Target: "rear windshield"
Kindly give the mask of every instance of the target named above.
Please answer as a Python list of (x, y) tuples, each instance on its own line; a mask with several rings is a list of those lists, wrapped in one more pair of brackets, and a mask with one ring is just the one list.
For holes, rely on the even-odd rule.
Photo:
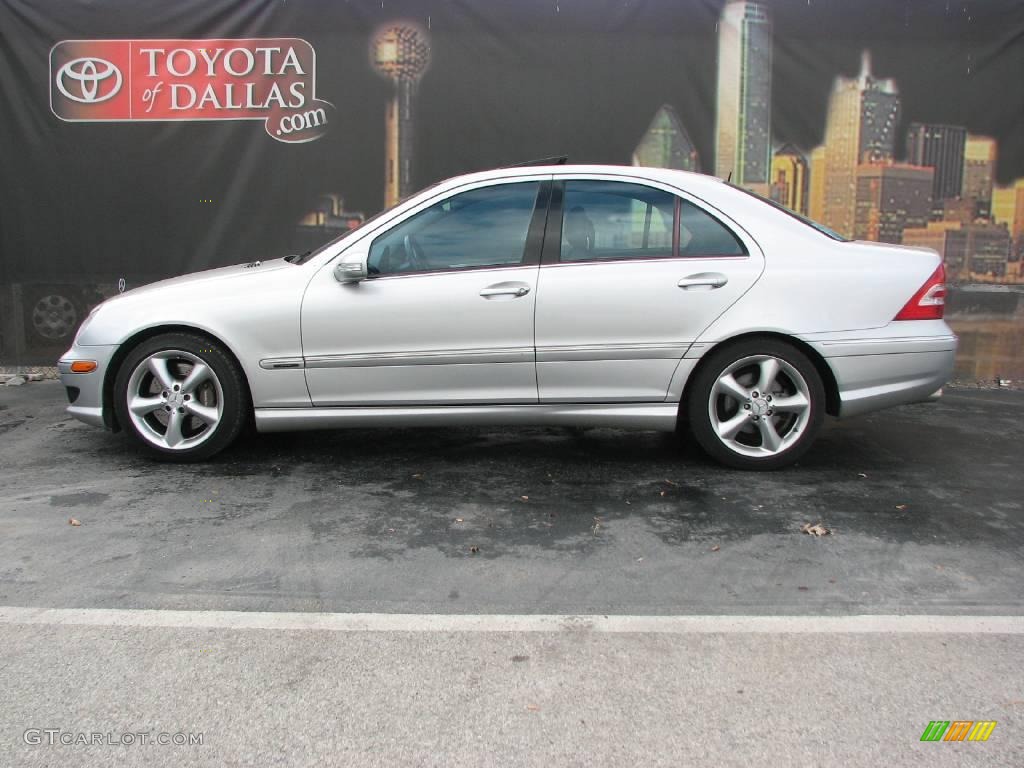
[(847, 242), (850, 240), (831, 229), (803, 215), (797, 213), (776, 201), (758, 194), (750, 190), (731, 183), (728, 185), (733, 188), (741, 191), (767, 204), (836, 241)]

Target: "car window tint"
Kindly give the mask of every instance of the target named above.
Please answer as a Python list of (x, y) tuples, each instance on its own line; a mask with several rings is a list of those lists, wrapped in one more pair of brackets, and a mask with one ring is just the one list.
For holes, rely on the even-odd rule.
[(745, 256), (747, 252), (741, 241), (724, 225), (704, 210), (684, 199), (681, 203), (679, 226), (679, 255), (684, 257), (709, 256)]
[(373, 241), (368, 260), (369, 274), (384, 274), (461, 269), (521, 264), (523, 260), (527, 236), (540, 184), (536, 181), (483, 187), (455, 195), (422, 211), (399, 224)]
[(561, 261), (566, 262), (613, 259), (648, 258), (668, 257), (672, 255), (672, 232), (675, 198), (668, 192), (636, 184), (612, 181), (578, 180), (566, 182), (563, 206)]

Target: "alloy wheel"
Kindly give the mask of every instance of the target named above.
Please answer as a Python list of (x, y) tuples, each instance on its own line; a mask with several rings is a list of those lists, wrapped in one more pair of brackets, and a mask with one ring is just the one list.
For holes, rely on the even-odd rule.
[(769, 355), (751, 355), (735, 361), (719, 374), (711, 390), (708, 406), (712, 428), (719, 439), (727, 448), (741, 455), (751, 457), (770, 457), (784, 452), (800, 438), (811, 416), (811, 397), (808, 383), (795, 367), (781, 358)]
[(137, 364), (129, 379), (126, 393), (128, 413), (140, 436), (159, 448), (179, 451), (197, 447), (212, 436), (221, 420), (224, 410), (223, 388), (213, 368), (196, 355), (182, 350), (162, 350), (149, 355)]

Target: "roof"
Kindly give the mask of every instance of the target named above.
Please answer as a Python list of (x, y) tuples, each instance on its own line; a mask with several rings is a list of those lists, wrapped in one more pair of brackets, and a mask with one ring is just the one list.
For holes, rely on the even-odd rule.
[(705, 188), (709, 185), (720, 185), (724, 182), (716, 176), (673, 169), (624, 165), (572, 164), (560, 165), (520, 166), (499, 168), (475, 172), (450, 178), (441, 183), (445, 186), (492, 179), (522, 177), (533, 177), (554, 174), (564, 175), (585, 174), (621, 175), (636, 178), (644, 178), (683, 186), (688, 189), (695, 189)]

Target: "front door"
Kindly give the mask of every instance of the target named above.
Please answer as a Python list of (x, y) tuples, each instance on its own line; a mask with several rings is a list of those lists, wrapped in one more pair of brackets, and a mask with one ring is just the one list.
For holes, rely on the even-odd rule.
[(763, 269), (763, 257), (754, 242), (737, 234), (719, 215), (662, 187), (620, 179), (593, 177), (556, 180), (538, 285), (536, 326), (537, 372), (540, 402), (601, 402), (664, 401), (675, 370), (689, 346), (708, 325), (749, 289)]
[(341, 284), (333, 277), (333, 263), (320, 270), (309, 285), (302, 306), (302, 341), (309, 392), (315, 406), (505, 403), (537, 403), (537, 393), (533, 333), (539, 255), (550, 184), (543, 180), (479, 185), (418, 209), (376, 237), (364, 249), (370, 278), (355, 284)]

